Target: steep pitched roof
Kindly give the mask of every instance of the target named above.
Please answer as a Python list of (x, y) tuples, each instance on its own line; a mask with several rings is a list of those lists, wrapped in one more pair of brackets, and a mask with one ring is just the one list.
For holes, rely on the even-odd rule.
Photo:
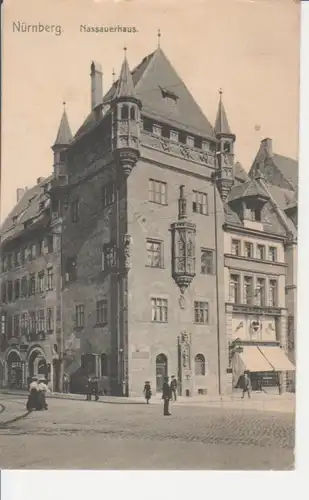
[(293, 187), (293, 188), (297, 190), (298, 186), (298, 162), (295, 160), (291, 158), (278, 154), (275, 153), (273, 157), (274, 162), (281, 172), (286, 179), (290, 182)]
[(218, 106), (217, 114), (215, 124), (215, 131), (217, 135), (223, 134), (226, 135), (232, 135), (232, 134), (228, 121), (227, 116), (222, 99), (222, 94), (220, 91), (220, 98)]
[(49, 206), (50, 200), (45, 192), (44, 187), (47, 183), (51, 181), (52, 177), (51, 176), (29, 189), (27, 189), (22, 197), (12, 210), (4, 221), (0, 229), (1, 242), (16, 235), (24, 230), (24, 223), (32, 219), (39, 217), (42, 212)]
[[(215, 139), (215, 133), (212, 126), (167, 58), (160, 47), (156, 51), (145, 57), (139, 65), (133, 70), (131, 74), (136, 96), (142, 103), (142, 113), (157, 120), (170, 125), (204, 137)], [(92, 113), (90, 113), (83, 124), (80, 128), (75, 136), (76, 139), (91, 129), (97, 123)], [(116, 81), (103, 98), (103, 104), (108, 104), (115, 97), (119, 81)], [(175, 105), (168, 105), (164, 96), (171, 96), (175, 101)]]
[(126, 56), (125, 58), (122, 65), (122, 66), (119, 79), (117, 83), (117, 85), (114, 96), (115, 98), (126, 97), (135, 97), (135, 93), (133, 81), (131, 73), (129, 67), (128, 62)]
[(241, 182), (245, 182), (249, 180), (249, 176), (240, 163), (241, 162), (236, 162), (235, 165), (234, 170), (234, 174), (235, 180)]
[(65, 109), (64, 109), (60, 123), (56, 139), (54, 144), (53, 147), (58, 146), (64, 146), (69, 145), (73, 138), (68, 119), (67, 114)]

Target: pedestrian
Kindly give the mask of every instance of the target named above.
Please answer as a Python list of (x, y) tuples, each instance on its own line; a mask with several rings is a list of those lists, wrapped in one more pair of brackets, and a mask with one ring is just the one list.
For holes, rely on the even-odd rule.
[(65, 373), (64, 372), (63, 379), (63, 392), (65, 393), (69, 393), (69, 378), (67, 374)]
[[(91, 394), (93, 394), (95, 398), (95, 401), (98, 401), (99, 399), (99, 381), (97, 377), (95, 375), (91, 380)], [(91, 399), (91, 396), (90, 397)]]
[(168, 377), (165, 377), (164, 379), (162, 395), (162, 399), (164, 400), (164, 416), (170, 416), (171, 414), (169, 411), (169, 404), (171, 397), (171, 389), (169, 384)]
[(48, 382), (45, 377), (43, 377), (39, 379), (38, 388), (38, 405), (37, 409), (40, 410), (48, 410), (48, 406), (46, 400), (46, 395), (48, 391)]
[(251, 398), (251, 381), (248, 372), (244, 372), (243, 383), (243, 388), (242, 398), (243, 400), (244, 396), (246, 392), (248, 394), (248, 398)]
[(27, 411), (30, 412), (36, 410), (38, 406), (38, 378), (36, 377), (31, 377), (29, 388), (29, 393), (27, 403)]
[(145, 398), (148, 405), (151, 398), (152, 394), (150, 382), (148, 381), (146, 381), (144, 386), (144, 390), (143, 391), (145, 395)]
[(177, 380), (174, 375), (173, 377), (172, 375), (171, 380), (171, 384), (170, 384), (172, 400), (176, 401), (177, 399)]
[(278, 374), (277, 384), (278, 388), (278, 392), (280, 396), (282, 393), (282, 386), (280, 380), (280, 375)]
[(90, 376), (87, 377), (86, 386), (86, 399), (87, 401), (91, 401), (92, 397), (92, 380)]

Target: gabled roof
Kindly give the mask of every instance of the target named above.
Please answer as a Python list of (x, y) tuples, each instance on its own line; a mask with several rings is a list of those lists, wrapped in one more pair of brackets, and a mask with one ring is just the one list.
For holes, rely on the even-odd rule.
[(233, 200), (239, 199), (257, 196), (268, 199), (270, 197), (266, 191), (263, 186), (258, 180), (254, 179), (250, 179), (242, 184), (237, 185), (232, 188), (228, 196), (228, 202), (235, 201)]
[(217, 114), (215, 124), (215, 131), (217, 135), (233, 135), (230, 128), (228, 121), (227, 116), (222, 99), (222, 93), (220, 90), (220, 98), (218, 106)]
[(27, 189), (22, 197), (9, 214), (2, 224), (0, 231), (1, 243), (7, 239), (15, 236), (23, 231), (25, 222), (39, 217), (42, 212), (44, 212), (49, 205), (50, 201), (48, 196), (45, 192), (44, 187), (47, 183), (51, 181), (52, 177), (51, 176), (29, 189)]
[(298, 162), (291, 158), (275, 153), (273, 156), (273, 160), (275, 164), (279, 169), (285, 178), (288, 180), (296, 191), (298, 187)]
[(67, 114), (65, 109), (64, 109), (60, 123), (56, 139), (54, 144), (53, 147), (61, 146), (65, 146), (69, 145), (73, 138), (68, 119)]
[[(212, 126), (167, 58), (160, 47), (156, 51), (145, 57), (139, 65), (133, 70), (131, 74), (136, 96), (142, 103), (142, 113), (164, 123), (166, 123), (173, 127), (183, 129), (200, 136), (215, 139), (215, 133)], [(97, 124), (93, 113), (90, 113), (83, 124), (80, 128), (75, 136), (76, 139), (88, 131)], [(118, 86), (118, 81), (116, 81), (103, 98), (103, 103), (108, 104), (115, 97)], [(175, 99), (175, 105), (169, 105), (164, 97), (170, 95)]]

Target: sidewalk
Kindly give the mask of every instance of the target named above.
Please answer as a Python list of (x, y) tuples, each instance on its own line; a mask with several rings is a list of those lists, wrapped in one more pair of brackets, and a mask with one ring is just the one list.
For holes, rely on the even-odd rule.
[[(253, 393), (251, 399), (241, 399), (241, 392), (232, 395), (222, 396), (195, 396), (191, 397), (179, 396), (177, 401), (172, 403), (173, 406), (190, 406), (203, 407), (224, 408), (248, 410), (253, 409), (263, 411), (275, 411), (293, 413), (295, 410), (295, 394), (291, 393), (285, 393), (281, 395), (265, 393)], [(145, 404), (145, 400), (143, 396), (131, 398), (111, 396), (100, 396), (99, 403), (118, 404)], [(53, 398), (57, 399), (83, 401), (85, 397), (84, 395), (64, 393), (49, 393), (47, 398)], [(28, 392), (24, 390), (0, 389), (0, 394), (20, 396), (26, 397)], [(154, 395), (151, 400), (151, 404), (162, 404), (162, 400), (161, 395)]]

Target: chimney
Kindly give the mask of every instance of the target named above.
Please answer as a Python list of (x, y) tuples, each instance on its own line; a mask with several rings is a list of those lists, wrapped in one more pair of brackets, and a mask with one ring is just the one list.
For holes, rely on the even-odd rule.
[(266, 138), (262, 140), (261, 143), (262, 148), (266, 155), (266, 157), (272, 157), (273, 155), (272, 143), (272, 139), (268, 138)]
[(20, 201), (23, 196), (25, 192), (26, 191), (22, 188), (17, 188), (16, 193), (16, 197), (17, 203)]
[(91, 111), (93, 111), (98, 105), (102, 104), (103, 96), (103, 83), (102, 68), (100, 64), (93, 61), (91, 65)]

